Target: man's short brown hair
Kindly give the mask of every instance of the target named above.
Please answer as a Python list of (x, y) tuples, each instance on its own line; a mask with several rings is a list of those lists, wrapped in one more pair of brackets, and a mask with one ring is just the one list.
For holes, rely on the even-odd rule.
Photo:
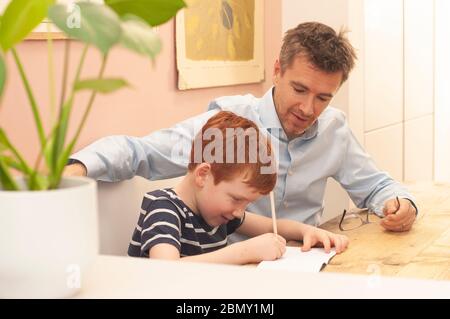
[[(205, 162), (211, 164), (211, 172), (214, 178), (214, 183), (217, 184), (223, 181), (229, 181), (240, 176), (244, 176), (246, 184), (255, 189), (260, 193), (264, 195), (268, 194), (275, 186), (277, 177), (276, 170), (275, 161), (272, 151), (270, 142), (260, 131), (255, 123), (250, 120), (227, 111), (221, 111), (208, 120), (193, 140), (188, 171), (193, 171), (198, 164)], [(205, 155), (209, 149), (212, 154), (212, 159)], [(218, 133), (213, 136), (209, 132)], [(266, 171), (263, 169), (271, 167)]]
[(329, 73), (343, 72), (342, 84), (347, 79), (350, 72), (354, 67), (356, 56), (355, 50), (346, 37), (345, 38), (346, 31), (342, 30), (338, 33), (329, 26), (316, 22), (309, 22), (300, 24), (296, 27), (287, 31), (284, 36), (279, 58), (281, 67), (281, 74), (292, 65), (294, 59), (298, 56), (304, 56), (316, 67), (320, 70)]

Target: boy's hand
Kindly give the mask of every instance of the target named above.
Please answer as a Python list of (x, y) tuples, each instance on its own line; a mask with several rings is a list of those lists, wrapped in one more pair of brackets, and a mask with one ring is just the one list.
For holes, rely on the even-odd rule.
[(344, 235), (335, 234), (328, 231), (324, 230), (308, 225), (304, 225), (306, 228), (303, 234), (303, 242), (302, 251), (308, 251), (314, 246), (318, 243), (322, 243), (324, 248), (327, 253), (331, 251), (331, 247), (335, 247), (337, 253), (343, 252), (347, 247), (349, 243), (348, 237)]
[(275, 260), (279, 258), (283, 255), (286, 250), (286, 240), (282, 237), (278, 235), (278, 236), (272, 233), (267, 233), (241, 242), (243, 249), (242, 253), (247, 255), (249, 259), (248, 263), (258, 263), (265, 260)]

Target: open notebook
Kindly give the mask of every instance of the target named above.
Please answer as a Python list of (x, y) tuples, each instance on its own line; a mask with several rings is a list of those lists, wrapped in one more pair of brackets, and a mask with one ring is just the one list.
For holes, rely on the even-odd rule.
[(313, 248), (307, 252), (302, 252), (299, 247), (287, 247), (285, 254), (279, 259), (274, 261), (264, 261), (260, 263), (257, 267), (261, 269), (270, 269), (285, 270), (307, 272), (320, 272), (323, 266), (327, 264), (329, 261), (336, 253), (333, 249), (330, 253), (326, 253), (323, 248)]

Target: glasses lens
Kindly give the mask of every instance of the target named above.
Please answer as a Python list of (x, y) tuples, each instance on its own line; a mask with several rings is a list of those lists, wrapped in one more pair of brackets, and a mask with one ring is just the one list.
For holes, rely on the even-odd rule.
[(342, 229), (345, 230), (350, 230), (355, 229), (363, 225), (363, 221), (360, 216), (352, 213), (345, 216), (341, 224)]
[(380, 217), (378, 217), (375, 213), (371, 212), (370, 212), (368, 216), (368, 219), (370, 223), (376, 223), (380, 221)]

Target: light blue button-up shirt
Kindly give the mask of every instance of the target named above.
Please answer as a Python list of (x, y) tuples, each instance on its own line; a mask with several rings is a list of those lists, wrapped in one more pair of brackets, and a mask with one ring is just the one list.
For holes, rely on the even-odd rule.
[[(193, 138), (209, 118), (221, 110), (231, 111), (252, 120), (261, 128), (269, 133), (277, 157), (278, 169), (278, 179), (274, 191), (276, 204), (277, 218), (287, 218), (314, 225), (318, 222), (323, 211), (323, 199), (328, 177), (334, 178), (347, 192), (356, 205), (361, 208), (367, 207), (379, 213), (384, 202), (397, 196), (414, 200), (403, 186), (395, 181), (385, 172), (378, 170), (374, 162), (357, 141), (347, 124), (344, 113), (330, 106), (326, 108), (315, 123), (301, 136), (289, 141), (282, 127), (276, 112), (271, 89), (261, 99), (250, 95), (221, 97), (210, 103), (208, 111), (195, 117), (186, 120), (170, 128), (157, 131), (145, 137), (113, 136), (101, 139), (71, 157), (82, 162), (87, 168), (90, 177), (105, 181), (115, 181), (132, 178), (135, 174), (153, 180), (175, 177), (185, 175)], [(248, 211), (271, 217), (269, 196), (265, 196), (248, 206)]]

